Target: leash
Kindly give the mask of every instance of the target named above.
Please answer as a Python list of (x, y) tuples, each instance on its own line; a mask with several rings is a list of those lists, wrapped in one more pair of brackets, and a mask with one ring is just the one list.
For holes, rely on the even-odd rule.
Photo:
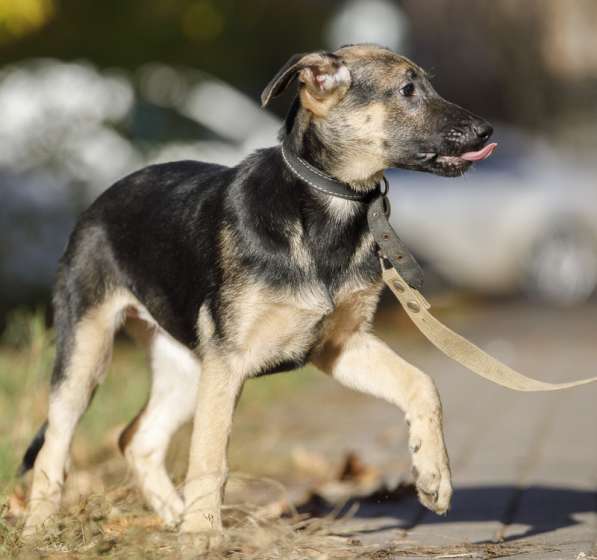
[(445, 355), (481, 377), (507, 388), (518, 391), (555, 391), (580, 386), (597, 381), (597, 377), (562, 383), (549, 383), (531, 378), (515, 370), (488, 354), (477, 346), (442, 323), (429, 312), (430, 304), (419, 291), (423, 283), (423, 271), (389, 223), (390, 205), (386, 195), (388, 191), (387, 178), (383, 178), (384, 188), (379, 187), (372, 193), (358, 193), (345, 184), (323, 173), (295, 154), (283, 144), (281, 150), (283, 160), (293, 174), (313, 188), (328, 195), (361, 202), (368, 204), (367, 217), (370, 230), (378, 247), (383, 280), (388, 286), (415, 325), (430, 342)]
[(501, 386), (518, 391), (552, 391), (575, 387), (597, 381), (597, 377), (563, 383), (547, 383), (529, 377), (511, 368), (485, 352), (474, 344), (442, 323), (429, 312), (430, 305), (419, 291), (410, 287), (394, 267), (386, 268), (382, 260), (382, 273), (383, 279), (400, 303), (415, 325), (432, 344), (447, 356), (478, 375)]

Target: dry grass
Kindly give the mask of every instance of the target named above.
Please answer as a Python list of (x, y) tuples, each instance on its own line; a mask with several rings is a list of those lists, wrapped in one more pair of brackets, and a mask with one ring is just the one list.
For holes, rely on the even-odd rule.
[[(163, 529), (157, 517), (139, 507), (139, 497), (134, 490), (121, 488), (104, 496), (90, 495), (60, 514), (41, 537), (27, 543), (20, 542), (17, 528), (4, 523), (0, 529), (0, 557), (5, 558), (25, 558), (42, 556), (48, 558), (94, 558), (127, 559), (138, 558), (151, 559), (195, 557), (195, 554), (188, 555), (176, 532)], [(296, 515), (271, 518), (258, 508), (245, 505), (241, 506), (228, 505), (223, 512), (227, 535), (222, 546), (209, 552), (208, 557), (215, 559), (258, 559), (351, 558), (370, 551), (349, 538), (333, 535), (335, 522), (332, 518), (309, 519)]]

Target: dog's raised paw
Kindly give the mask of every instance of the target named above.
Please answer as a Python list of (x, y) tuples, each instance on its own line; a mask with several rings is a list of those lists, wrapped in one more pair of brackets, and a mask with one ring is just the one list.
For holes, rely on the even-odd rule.
[(450, 471), (447, 463), (447, 459), (436, 462), (418, 456), (414, 462), (412, 471), (416, 486), (419, 500), (425, 507), (438, 514), (443, 515), (448, 511), (450, 504), (452, 493), (452, 487), (450, 477)]

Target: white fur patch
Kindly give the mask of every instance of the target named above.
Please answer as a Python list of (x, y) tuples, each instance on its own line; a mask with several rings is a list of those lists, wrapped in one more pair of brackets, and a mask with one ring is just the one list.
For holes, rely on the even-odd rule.
[(165, 460), (171, 437), (183, 424), (192, 419), (195, 411), (201, 368), (198, 358), (185, 347), (168, 336), (158, 331), (152, 337), (149, 350), (152, 373), (152, 384), (150, 397), (131, 442), (126, 449), (125, 454), (134, 471), (146, 500), (168, 525), (174, 524), (183, 512), (183, 502), (173, 485), (166, 471)]
[(322, 91), (331, 91), (340, 86), (348, 86), (351, 82), (351, 76), (346, 66), (340, 64), (340, 66), (335, 73), (325, 73), (317, 74), (315, 79)]
[(358, 208), (358, 203), (350, 200), (339, 198), (340, 197), (326, 196), (326, 202), (327, 210), (331, 218), (337, 223), (342, 223), (347, 221), (354, 216)]

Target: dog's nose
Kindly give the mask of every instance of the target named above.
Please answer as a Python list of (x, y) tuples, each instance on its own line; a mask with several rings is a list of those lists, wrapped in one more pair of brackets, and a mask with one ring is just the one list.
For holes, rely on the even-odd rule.
[(480, 139), (487, 140), (492, 135), (493, 131), (493, 127), (489, 123), (485, 121), (481, 121), (473, 125), (473, 129), (476, 134)]

